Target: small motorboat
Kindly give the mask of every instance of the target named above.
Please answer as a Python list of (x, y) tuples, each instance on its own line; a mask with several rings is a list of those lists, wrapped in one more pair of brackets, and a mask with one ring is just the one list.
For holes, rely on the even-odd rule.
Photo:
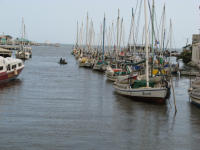
[(66, 60), (62, 58), (60, 58), (59, 64), (67, 64)]

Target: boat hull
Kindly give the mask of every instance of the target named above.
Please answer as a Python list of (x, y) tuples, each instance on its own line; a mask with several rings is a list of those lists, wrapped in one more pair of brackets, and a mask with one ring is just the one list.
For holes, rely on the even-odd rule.
[(145, 101), (153, 102), (157, 102), (162, 103), (166, 101), (167, 94), (168, 89), (166, 88), (139, 88), (135, 89), (129, 88), (122, 88), (115, 85), (114, 86), (116, 93), (120, 94), (121, 95), (130, 97), (134, 100)]
[(102, 65), (95, 65), (93, 66), (93, 70), (103, 72), (107, 71), (106, 70), (106, 66), (105, 66), (101, 64)]
[(23, 69), (22, 67), (21, 69), (7, 73), (6, 72), (0, 73), (0, 84), (11, 81), (11, 80), (15, 80), (19, 75)]
[(200, 97), (195, 96), (191, 94), (190, 95), (192, 105), (193, 104), (199, 107), (200, 107)]
[(117, 82), (117, 76), (110, 75), (106, 74), (106, 76), (107, 80), (115, 82), (116, 80)]
[(16, 58), (24, 60), (27, 60), (31, 58), (33, 56), (30, 54), (25, 54), (27, 55), (21, 54), (22, 55), (18, 54), (20, 55), (16, 55)]

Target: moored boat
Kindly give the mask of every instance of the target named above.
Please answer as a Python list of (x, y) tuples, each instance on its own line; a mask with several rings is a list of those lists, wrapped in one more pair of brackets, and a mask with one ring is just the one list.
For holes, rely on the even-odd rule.
[(152, 102), (157, 102), (161, 103), (165, 102), (165, 100), (167, 96), (167, 88), (165, 87), (147, 87), (135, 88), (127, 87), (127, 88), (116, 86), (114, 84), (115, 91), (120, 94), (126, 96), (132, 97), (134, 101), (135, 100), (140, 100), (140, 101), (142, 100)]
[(23, 61), (22, 60), (9, 57), (6, 58), (0, 57), (0, 83), (6, 82), (12, 80), (13, 80), (20, 74), (24, 67)]
[(20, 49), (16, 52), (15, 56), (16, 54), (16, 58), (22, 59), (25, 60), (29, 60), (27, 59), (32, 58), (32, 50), (31, 46), (26, 44), (25, 34), (26, 33), (25, 31), (25, 27), (24, 20), (22, 17), (22, 36), (20, 40)]
[(107, 65), (107, 63), (101, 60), (98, 60), (95, 64), (94, 62), (93, 70), (99, 71), (102, 72), (106, 71)]
[(31, 58), (32, 57), (32, 53), (31, 50), (20, 50), (16, 52), (16, 58), (18, 58), (23, 60), (27, 60)]
[(200, 90), (198, 87), (197, 89), (193, 89), (190, 91), (189, 92), (190, 97), (191, 99), (191, 103), (199, 107), (200, 107)]
[[(149, 69), (149, 58), (148, 33), (148, 24), (147, 13), (146, 0), (144, 0), (144, 8), (145, 14), (144, 12), (145, 18), (145, 49), (146, 53), (145, 60), (146, 63), (145, 68), (145, 79), (140, 79), (134, 80), (134, 82), (130, 84), (128, 85), (130, 86), (120, 86), (116, 84), (114, 84), (115, 91), (119, 94), (126, 96), (132, 97), (133, 100), (139, 100), (141, 101), (146, 100), (150, 102), (157, 102), (161, 103), (165, 102), (165, 101), (167, 97), (169, 88), (168, 83), (165, 79), (164, 76), (161, 78), (161, 81), (157, 80), (153, 81), (150, 80)], [(156, 76), (154, 77), (153, 75), (153, 78), (157, 78)]]

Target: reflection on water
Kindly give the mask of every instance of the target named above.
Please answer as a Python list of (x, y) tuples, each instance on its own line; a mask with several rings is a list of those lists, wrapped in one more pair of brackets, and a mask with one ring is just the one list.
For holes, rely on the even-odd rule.
[(19, 78), (16, 79), (11, 81), (12, 82), (7, 82), (0, 84), (0, 91), (7, 88), (15, 87), (16, 85), (16, 88), (22, 84), (22, 83), (21, 79), (17, 79)]
[[(174, 117), (174, 111), (172, 94), (168, 104), (162, 105), (151, 104), (142, 102), (134, 101), (129, 98), (115, 94), (114, 90), (112, 86), (112, 82), (108, 82), (103, 74), (89, 69), (79, 68), (77, 62), (70, 54), (71, 46), (64, 45), (60, 47), (33, 47), (33, 58), (25, 63), (26, 66), (22, 73), (16, 81), (8, 83), (0, 87), (0, 149), (7, 149), (11, 150), (20, 149), (44, 149), (48, 150), (63, 149), (79, 149), (84, 150), (93, 149), (98, 150), (107, 149), (111, 150), (140, 149), (160, 150), (177, 149), (198, 149), (198, 143), (200, 135), (200, 109), (190, 104), (187, 92), (190, 80), (186, 77), (173, 77), (175, 89), (178, 113)], [(61, 57), (66, 57), (68, 64), (62, 66), (57, 63)]]

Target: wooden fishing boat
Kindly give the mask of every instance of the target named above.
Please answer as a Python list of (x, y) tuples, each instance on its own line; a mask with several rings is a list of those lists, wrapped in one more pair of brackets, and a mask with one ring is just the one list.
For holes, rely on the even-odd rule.
[(133, 100), (139, 100), (141, 101), (146, 100), (150, 102), (154, 102), (152, 101), (159, 102), (165, 102), (166, 99), (168, 94), (168, 82), (163, 79), (161, 82), (156, 83), (149, 80), (149, 56), (148, 37), (147, 25), (148, 23), (147, 17), (147, 13), (146, 8), (147, 10), (146, 4), (146, 0), (144, 0), (145, 21), (145, 43), (146, 59), (146, 63), (145, 80), (135, 80), (133, 84), (129, 84), (131, 85), (125, 87), (121, 87), (117, 85), (114, 85), (115, 91), (119, 94), (126, 96), (132, 97)]
[(79, 58), (79, 67), (92, 68), (92, 64), (91, 60), (86, 57), (82, 57), (84, 58)]
[(105, 44), (105, 25), (106, 19), (104, 15), (103, 24), (103, 33), (102, 48), (102, 53), (94, 64), (93, 69), (94, 70), (103, 72), (106, 71), (107, 65), (108, 65), (106, 61), (105, 60), (105, 55), (104, 57), (105, 52), (104, 54)]
[(30, 50), (20, 49), (22, 50), (18, 50), (15, 55), (17, 56), (15, 57), (23, 60), (27, 60), (31, 58), (32, 57), (32, 53), (31, 50)]
[(129, 66), (125, 67), (126, 69), (117, 68), (113, 67), (113, 68), (110, 66), (108, 66), (106, 70), (106, 73), (105, 73), (107, 80), (114, 81), (114, 82), (118, 80), (119, 79), (120, 81), (120, 78), (124, 78), (122, 77), (127, 76), (128, 77), (132, 70)]
[(27, 60), (31, 58), (32, 56), (32, 50), (31, 52), (32, 48), (30, 46), (25, 44), (26, 39), (25, 38), (25, 27), (24, 20), (22, 17), (22, 37), (20, 43), (20, 49), (16, 52), (15, 56), (16, 54), (16, 58), (23, 59), (23, 60)]
[(117, 86), (114, 85), (115, 91), (120, 94), (125, 96), (129, 96), (133, 98), (133, 100), (139, 100), (150, 101), (162, 103), (164, 102), (166, 97), (167, 97), (167, 88), (165, 87), (147, 87), (135, 88), (129, 87), (129, 88), (127, 87), (126, 89), (121, 87)]
[(95, 64), (94, 62), (93, 70), (102, 72), (106, 71), (107, 66), (106, 62), (102, 61), (103, 60), (98, 60), (98, 62), (97, 60)]

